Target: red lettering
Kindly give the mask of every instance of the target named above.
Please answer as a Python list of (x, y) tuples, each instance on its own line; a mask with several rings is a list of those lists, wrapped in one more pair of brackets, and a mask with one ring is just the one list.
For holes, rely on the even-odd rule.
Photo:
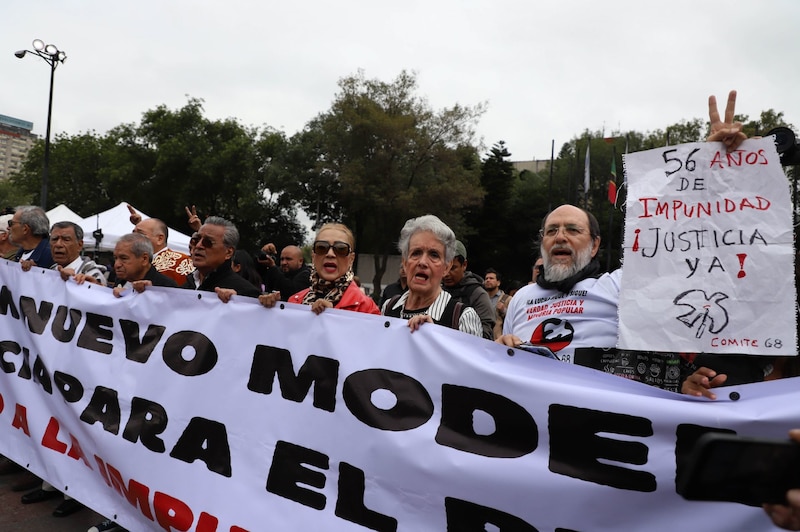
[(26, 409), (23, 405), (17, 404), (16, 405), (14, 418), (11, 425), (15, 428), (20, 429), (30, 438), (30, 431), (28, 425)]
[(723, 347), (727, 346), (742, 347), (758, 347), (758, 339), (740, 338), (729, 338), (713, 337), (710, 343), (711, 347)]
[(736, 210), (736, 206), (735, 202), (727, 198), (724, 201), (724, 208), (725, 212), (733, 212)]
[[(726, 154), (727, 167), (735, 167), (742, 166), (743, 162), (748, 165), (767, 165), (768, 163), (764, 150), (762, 148), (756, 152), (746, 152), (739, 150)], [(717, 151), (710, 164), (711, 169), (717, 164), (720, 168), (725, 168), (725, 163), (723, 165), (722, 152)]]
[(648, 213), (648, 202), (651, 200), (656, 200), (656, 198), (639, 198), (639, 201), (643, 203), (644, 211), (644, 213), (638, 217), (643, 218), (652, 217), (653, 215)]
[(107, 486), (111, 487), (112, 485), (109, 479), (105, 464), (103, 460), (95, 454), (94, 456), (95, 460), (99, 468), (99, 471)]
[(67, 453), (67, 444), (59, 440), (58, 439), (58, 434), (60, 430), (60, 426), (56, 418), (51, 417), (44, 434), (41, 442), (44, 447), (51, 449), (61, 454)]
[(201, 512), (200, 516), (199, 516), (197, 525), (194, 532), (216, 532), (219, 520), (215, 517), (205, 512)]
[(4, 409), (4, 400), (2, 394), (0, 394), (0, 413), (2, 413)]
[(77, 439), (71, 434), (69, 434), (71, 443), (71, 446), (67, 456), (76, 460), (81, 459), (89, 469), (92, 469), (91, 465), (88, 459), (82, 449)]
[(153, 505), (158, 523), (168, 532), (175, 528), (180, 531), (187, 531), (191, 527), (193, 520), (193, 514), (189, 506), (180, 500), (160, 492), (155, 492), (154, 496)]
[(721, 152), (717, 151), (712, 159), (711, 164), (710, 162), (710, 167), (713, 168), (715, 164), (720, 166), (719, 167), (724, 169), (724, 165), (722, 164), (721, 157)]
[(734, 150), (736, 151), (727, 153), (727, 158), (728, 166), (741, 166), (742, 160), (742, 150)]
[(677, 219), (677, 213), (683, 208), (684, 204), (681, 200), (673, 200), (672, 204), (673, 214), (673, 219)]
[[(119, 471), (108, 463), (108, 475), (111, 481), (112, 487), (131, 504), (134, 508), (138, 507), (143, 515), (153, 521), (153, 516), (151, 512), (148, 499), (149, 497), (149, 488), (131, 478), (126, 487)], [(182, 529), (187, 531), (189, 527)], [(157, 507), (155, 512), (158, 513)], [(169, 531), (169, 527), (165, 528)]]
[[(101, 458), (95, 455), (95, 460), (103, 477), (114, 490), (151, 521), (156, 521), (166, 532), (177, 531), (187, 531), (191, 529), (194, 521), (194, 513), (188, 505), (179, 499), (158, 491), (153, 492), (152, 512), (149, 502), (150, 487), (131, 479), (126, 484), (120, 472), (110, 464), (106, 464)], [(197, 522), (193, 530), (197, 532), (216, 532), (219, 524), (218, 518), (206, 512), (200, 512)], [(233, 525), (228, 529), (232, 532), (249, 532), (247, 529)]]

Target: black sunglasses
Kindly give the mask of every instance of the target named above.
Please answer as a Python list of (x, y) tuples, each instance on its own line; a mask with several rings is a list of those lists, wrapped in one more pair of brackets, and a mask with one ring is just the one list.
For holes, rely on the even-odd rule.
[(317, 255), (326, 255), (332, 247), (335, 254), (340, 257), (347, 257), (351, 252), (351, 248), (350, 244), (341, 241), (337, 241), (332, 244), (326, 241), (319, 240), (314, 242), (313, 247), (313, 252)]
[(190, 243), (194, 246), (201, 242), (204, 248), (211, 248), (215, 245), (215, 241), (206, 236), (199, 237), (201, 236), (194, 237), (194, 236), (190, 239)]

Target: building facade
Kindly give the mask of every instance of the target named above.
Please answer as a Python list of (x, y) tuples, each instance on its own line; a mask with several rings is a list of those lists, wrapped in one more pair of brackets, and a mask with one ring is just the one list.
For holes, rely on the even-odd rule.
[(8, 179), (13, 174), (21, 170), (23, 162), (28, 152), (38, 137), (32, 133), (33, 123), (8, 116), (0, 114), (0, 180)]

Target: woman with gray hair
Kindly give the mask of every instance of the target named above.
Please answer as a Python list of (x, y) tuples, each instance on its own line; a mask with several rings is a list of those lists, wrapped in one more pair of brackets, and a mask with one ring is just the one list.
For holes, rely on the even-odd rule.
[(389, 300), (383, 306), (382, 313), (387, 316), (399, 317), (408, 320), (408, 325), (413, 332), (426, 322), (447, 326), (482, 338), (482, 326), (479, 316), (473, 308), (464, 306), (451, 297), (441, 286), (442, 278), (449, 269), (454, 258), (456, 237), (452, 230), (433, 214), (407, 220), (401, 231), (398, 243), (398, 248), (402, 256), (402, 264), (407, 276), (408, 291)]

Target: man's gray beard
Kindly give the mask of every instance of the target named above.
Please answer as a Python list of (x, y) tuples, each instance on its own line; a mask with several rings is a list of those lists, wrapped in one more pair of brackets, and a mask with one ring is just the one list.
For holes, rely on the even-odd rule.
[(575, 259), (571, 265), (561, 264), (554, 264), (550, 262), (550, 254), (542, 253), (545, 278), (547, 281), (556, 282), (564, 280), (576, 274), (587, 266), (592, 261), (592, 248), (591, 245), (575, 253)]

